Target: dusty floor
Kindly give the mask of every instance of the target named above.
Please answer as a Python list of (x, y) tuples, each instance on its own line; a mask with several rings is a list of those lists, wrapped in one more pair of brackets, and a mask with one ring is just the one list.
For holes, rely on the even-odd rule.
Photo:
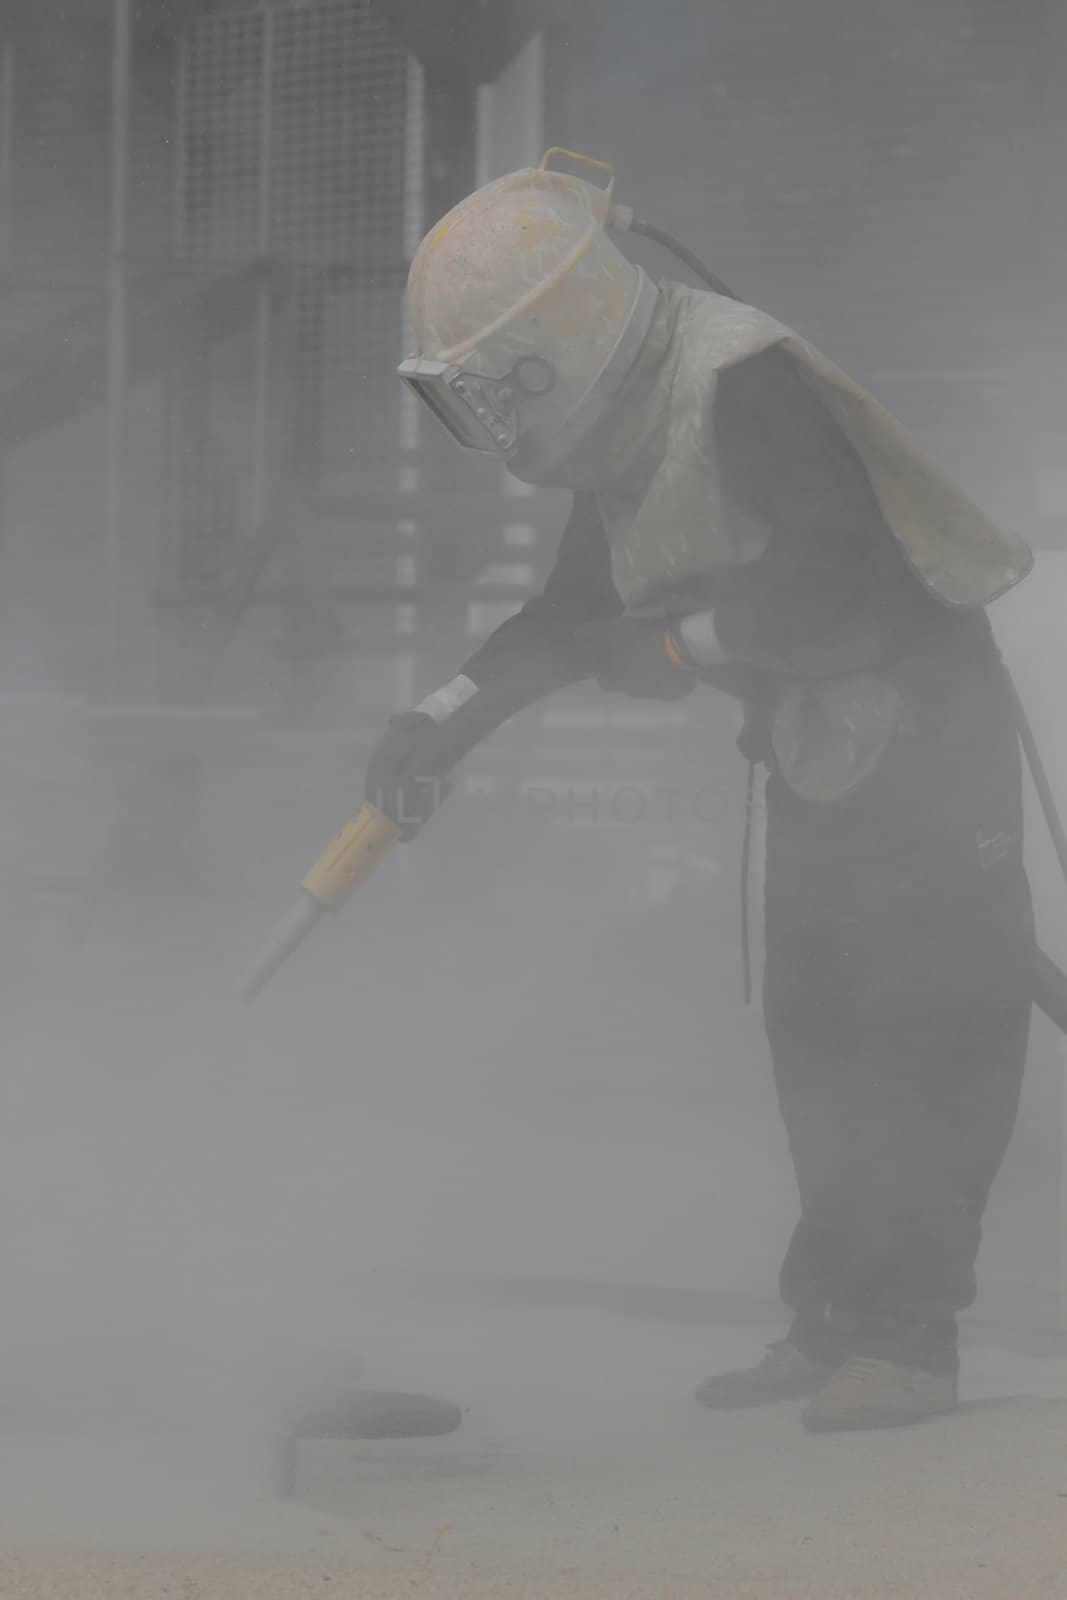
[(415, 1595), (460, 1600), (577, 1597), (870, 1600), (901, 1596), (954, 1600), (1018, 1600), (1067, 1596), (1067, 1362), (978, 1345), (967, 1351), (966, 1405), (959, 1416), (898, 1432), (814, 1440), (802, 1433), (795, 1404), (718, 1418), (688, 1402), (687, 1389), (711, 1365), (740, 1358), (774, 1329), (709, 1328), (577, 1309), (455, 1308), (442, 1304), (407, 1322), (408, 1333), (370, 1327), (372, 1379), (383, 1386), (422, 1383), (461, 1402), (468, 1412), (461, 1432), (425, 1442), (306, 1443), (301, 1452), (297, 1499), (281, 1504), (268, 1498), (269, 1446), (250, 1438), (8, 1437), (0, 1447), (0, 1596), (13, 1600), (279, 1600), (323, 1594), (373, 1600)]
[[(567, 836), (506, 874), (503, 843), (460, 893), (438, 862), (486, 860), (477, 818), (369, 889), (356, 917), (317, 944), (253, 1014), (232, 1015), (234, 969), (260, 938), (305, 864), (305, 839), (332, 826), (329, 795), (319, 824), (303, 815), (308, 778), (295, 770), (271, 817), (293, 810), (301, 837), (259, 897), (120, 898), (83, 931), (75, 994), (58, 1022), (13, 1040), (5, 1054), (5, 1319), (0, 1396), (21, 1388), (29, 1402), (0, 1416), (0, 1600), (298, 1600), (305, 1595), (456, 1600), (689, 1600), (1067, 1600), (1067, 1359), (1029, 1357), (986, 1343), (968, 1349), (963, 1413), (902, 1433), (814, 1439), (801, 1432), (797, 1404), (718, 1418), (691, 1403), (691, 1388), (712, 1369), (751, 1359), (779, 1327), (714, 1324), (707, 1297), (672, 1285), (713, 1285), (748, 1303), (769, 1294), (796, 1206), (757, 1015), (741, 1014), (733, 980), (708, 994), (713, 958), (734, 972), (733, 890), (712, 951), (701, 944), (704, 909), (684, 902), (632, 919), (629, 888), (595, 910), (583, 851)], [(424, 1442), (306, 1444), (292, 1501), (270, 1496), (272, 1447), (249, 1407), (276, 1349), (326, 1343), (365, 1358), (361, 1383), (449, 1396), (466, 1410), (460, 1433)], [(1055, 1296), (1062, 1059), (1050, 1053), (1033, 1095), (988, 1222), (980, 1312), (1035, 1327)], [(217, 840), (239, 836), (250, 788), (242, 773), (212, 790)], [(539, 876), (542, 896), (529, 920), (513, 917)], [(469, 974), (495, 980), (468, 1005)], [(458, 939), (452, 906), (475, 899)], [(41, 970), (68, 972), (45, 941)]]

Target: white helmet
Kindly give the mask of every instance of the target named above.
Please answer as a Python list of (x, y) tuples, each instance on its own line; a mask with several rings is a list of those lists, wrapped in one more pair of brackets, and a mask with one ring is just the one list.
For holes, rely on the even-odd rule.
[[(464, 447), (498, 453), (516, 475), (534, 481), (551, 481), (552, 468), (567, 457), (604, 414), (634, 364), (653, 321), (659, 293), (651, 280), (616, 248), (604, 231), (612, 218), (613, 169), (566, 151), (550, 150), (537, 168), (524, 169), (487, 184), (458, 205), (433, 228), (417, 250), (409, 276), (408, 301), (419, 352), (398, 370)], [(565, 155), (611, 174), (606, 188), (548, 168), (555, 155)]]

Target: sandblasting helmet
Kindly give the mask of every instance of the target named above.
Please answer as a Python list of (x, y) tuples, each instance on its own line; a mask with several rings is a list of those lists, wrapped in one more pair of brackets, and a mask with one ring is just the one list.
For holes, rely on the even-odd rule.
[[(635, 362), (655, 315), (658, 291), (644, 272), (628, 260), (606, 236), (614, 179), (610, 166), (552, 149), (537, 168), (520, 170), (481, 188), (446, 215), (422, 241), (411, 268), (407, 293), (419, 352), (400, 366), (400, 373), (464, 447), (498, 453), (518, 477), (550, 482), (553, 465), (565, 459), (601, 418)], [(610, 174), (606, 188), (548, 167), (559, 154)]]

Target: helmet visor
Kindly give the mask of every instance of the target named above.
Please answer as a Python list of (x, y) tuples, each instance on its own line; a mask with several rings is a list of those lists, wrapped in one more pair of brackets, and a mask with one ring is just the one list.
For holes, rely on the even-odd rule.
[(452, 365), (418, 357), (403, 361), (398, 370), (399, 376), (444, 425), (462, 447), (476, 451), (501, 454), (511, 448), (515, 441), (516, 428), (513, 407), (509, 415), (500, 403), (498, 386)]

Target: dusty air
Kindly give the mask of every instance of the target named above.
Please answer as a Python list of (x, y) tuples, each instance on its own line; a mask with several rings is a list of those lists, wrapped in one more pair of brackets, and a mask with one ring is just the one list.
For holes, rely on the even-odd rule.
[(749, 0), (10, 0), (0, 17), (0, 732), (5, 950), (4, 1321), (0, 1385), (0, 1595), (395, 1600), (1024, 1600), (1067, 1595), (1067, 739), (1064, 735), (1067, 479), (1061, 462), (1067, 19), (1052, 2)]

